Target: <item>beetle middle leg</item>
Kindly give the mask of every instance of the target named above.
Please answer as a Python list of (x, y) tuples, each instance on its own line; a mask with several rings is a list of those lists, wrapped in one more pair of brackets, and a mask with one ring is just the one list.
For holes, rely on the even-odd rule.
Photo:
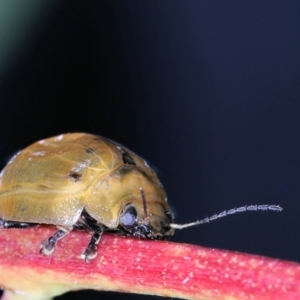
[(52, 254), (55, 248), (57, 241), (61, 239), (69, 233), (73, 228), (74, 227), (58, 227), (58, 228), (57, 232), (46, 240), (42, 242), (41, 246), (40, 251), (41, 254), (48, 255)]

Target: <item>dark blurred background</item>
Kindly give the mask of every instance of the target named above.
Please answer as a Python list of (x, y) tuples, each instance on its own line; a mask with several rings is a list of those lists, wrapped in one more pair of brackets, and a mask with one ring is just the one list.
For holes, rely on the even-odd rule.
[[(179, 223), (187, 222), (206, 217), (223, 210), (248, 204), (280, 204), (284, 209), (282, 213), (269, 212), (243, 213), (204, 225), (176, 232), (173, 241), (245, 252), (300, 262), (299, 216), (300, 200), (300, 8), (299, 1), (188, 1), (89, 1), (64, 0), (20, 2), (12, 0), (0, 2), (0, 156), (2, 168), (12, 154), (39, 139), (66, 132), (88, 132), (106, 136), (127, 146), (149, 161), (155, 168), (165, 187)], [(120, 294), (85, 291), (67, 294), (56, 299), (107, 299), (120, 298)], [(123, 295), (122, 299), (154, 299), (149, 296)]]

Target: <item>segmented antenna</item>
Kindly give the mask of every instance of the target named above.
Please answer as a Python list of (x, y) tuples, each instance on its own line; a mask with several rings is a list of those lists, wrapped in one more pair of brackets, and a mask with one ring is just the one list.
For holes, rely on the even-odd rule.
[(144, 212), (147, 217), (147, 205), (146, 200), (145, 193), (142, 187), (140, 187), (140, 192), (142, 197), (143, 205)]
[(210, 222), (223, 217), (237, 213), (248, 211), (266, 211), (270, 210), (272, 211), (276, 211), (280, 212), (284, 209), (277, 205), (252, 205), (246, 206), (248, 205), (237, 208), (234, 208), (220, 213), (204, 219), (189, 223), (183, 224), (176, 224), (172, 223), (170, 224), (171, 228), (177, 229), (181, 229)]

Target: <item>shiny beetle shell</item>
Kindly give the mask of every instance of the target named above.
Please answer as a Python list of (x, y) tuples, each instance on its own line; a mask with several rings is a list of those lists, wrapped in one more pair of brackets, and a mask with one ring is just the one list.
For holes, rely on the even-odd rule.
[[(170, 225), (173, 220), (172, 214), (168, 205), (165, 191), (154, 171), (149, 167), (145, 161), (131, 151), (116, 143), (100, 136), (82, 133), (64, 134), (39, 141), (26, 148), (13, 157), (0, 174), (0, 216), (4, 228), (6, 224), (13, 224), (9, 227), (23, 227), (17, 224), (48, 224), (55, 225), (67, 232), (77, 227), (100, 233), (99, 240), (103, 231), (118, 231), (123, 234), (132, 235), (139, 238), (164, 239), (173, 234), (174, 230)], [(48, 253), (43, 251), (45, 255), (53, 252), (51, 248)], [(94, 231), (94, 226), (101, 229)], [(56, 238), (61, 238), (62, 234)]]

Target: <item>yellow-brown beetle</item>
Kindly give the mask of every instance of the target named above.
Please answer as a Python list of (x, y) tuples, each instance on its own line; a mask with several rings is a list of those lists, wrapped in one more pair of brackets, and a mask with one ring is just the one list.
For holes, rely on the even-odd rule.
[(50, 224), (58, 226), (58, 232), (42, 243), (41, 253), (48, 255), (52, 253), (58, 240), (62, 238), (74, 228), (84, 229), (94, 232), (92, 239), (82, 256), (86, 261), (95, 257), (98, 243), (104, 231), (115, 231), (146, 239), (165, 239), (175, 232), (170, 226), (173, 220), (173, 216), (168, 205), (165, 190), (154, 172), (143, 159), (124, 147), (105, 138), (89, 134), (79, 133), (61, 135), (36, 142), (17, 154), (7, 165), (0, 174), (0, 227), (8, 228), (15, 227), (27, 227), (33, 224)]
[(205, 223), (232, 214), (249, 210), (270, 210), (279, 211), (283, 209), (279, 206), (273, 205), (251, 205), (232, 209), (202, 220), (182, 225), (173, 223), (173, 215), (167, 202), (165, 190), (154, 172), (145, 161), (131, 151), (120, 145), (103, 137), (82, 133), (64, 134), (39, 141), (29, 146), (12, 158), (0, 174), (0, 228), (23, 228), (40, 224), (46, 224), (55, 225), (58, 229), (56, 233), (42, 243), (40, 253), (47, 255), (52, 253), (58, 240), (62, 238), (73, 229), (83, 229), (94, 233), (82, 256), (87, 261), (95, 257), (97, 253), (97, 246), (103, 232), (115, 232), (144, 239), (166, 239), (174, 234), (174, 230)]

